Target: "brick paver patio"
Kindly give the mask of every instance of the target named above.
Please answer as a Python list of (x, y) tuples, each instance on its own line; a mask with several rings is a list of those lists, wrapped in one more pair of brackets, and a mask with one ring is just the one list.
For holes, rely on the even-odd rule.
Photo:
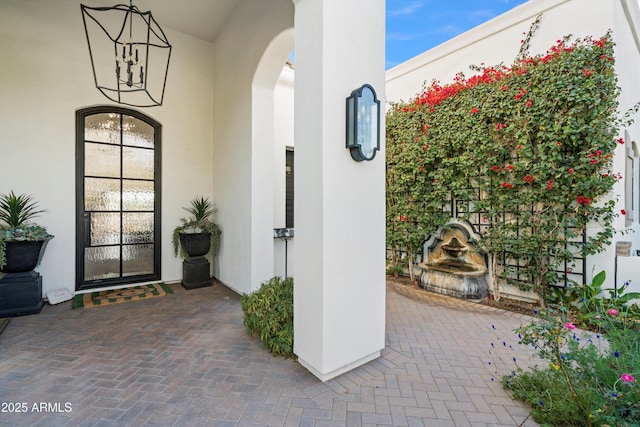
[[(223, 426), (256, 425), (283, 426), (357, 426), (380, 425), (409, 426), (535, 426), (525, 405), (512, 401), (497, 381), (493, 381), (495, 367), (506, 373), (513, 368), (512, 356), (525, 365), (532, 355), (515, 344), (511, 331), (529, 318), (525, 316), (387, 283), (387, 345), (379, 359), (323, 384), (294, 361), (270, 356), (257, 338), (245, 335), (238, 295), (221, 285), (189, 291), (173, 284), (174, 294), (165, 297), (98, 308), (72, 310), (70, 302), (45, 307), (40, 315), (14, 318), (0, 337), (0, 426)], [(15, 413), (16, 404), (26, 404), (26, 413)], [(498, 344), (490, 357), (491, 342)]]

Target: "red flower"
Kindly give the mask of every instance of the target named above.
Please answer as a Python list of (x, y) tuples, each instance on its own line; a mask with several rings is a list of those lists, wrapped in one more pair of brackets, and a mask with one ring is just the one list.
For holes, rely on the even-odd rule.
[(590, 76), (592, 72), (591, 71), (587, 69), (584, 69), (582, 70), (585, 76), (588, 77)]
[(471, 114), (477, 113), (479, 110), (476, 108), (472, 108), (470, 111)]
[(517, 99), (515, 100), (519, 100), (521, 99), (523, 95), (522, 93), (518, 93), (519, 94), (516, 94), (515, 98)]
[(557, 146), (561, 146), (563, 144), (559, 141), (555, 144), (557, 144)]
[(617, 138), (617, 142), (620, 144), (624, 144), (624, 140), (623, 138), (619, 138), (618, 140)]
[(598, 162), (598, 160), (597, 159), (593, 159), (589, 162), (592, 164), (597, 164)]
[(531, 107), (532, 103), (532, 99), (529, 99), (525, 105), (527, 106), (525, 107)]
[(429, 146), (429, 144), (425, 144), (423, 147), (424, 152), (425, 151), (428, 150)]
[(504, 182), (500, 185), (504, 188), (510, 189), (513, 188), (513, 184), (505, 182)]
[(399, 215), (399, 220), (402, 221), (407, 221), (408, 219), (408, 217), (403, 215)]
[(507, 125), (502, 123), (499, 123), (497, 124), (495, 129), (498, 130), (505, 128), (507, 128)]
[(509, 164), (506, 166), (506, 168), (507, 170), (512, 171), (514, 168), (515, 167)]
[(590, 203), (590, 199), (586, 197), (582, 196), (578, 196), (576, 200), (577, 202), (581, 204), (586, 205)]
[(491, 169), (492, 171), (496, 171), (500, 170), (499, 166), (495, 165), (494, 166), (493, 165)]
[(595, 154), (599, 156), (603, 153), (602, 152), (601, 150), (596, 150)]
[(528, 174), (524, 177), (523, 178), (524, 181), (528, 183), (533, 183), (535, 179), (533, 176)]
[(571, 174), (575, 171), (574, 170), (573, 168), (569, 168), (568, 171), (569, 174)]
[(414, 137), (414, 142), (419, 142), (419, 137)]
[(547, 183), (547, 187), (549, 190), (553, 189), (553, 180), (551, 179), (549, 179)]
[(503, 85), (501, 89), (504, 91), (508, 90), (508, 86), (507, 85)]
[(422, 166), (421, 164), (419, 167), (419, 170), (423, 170), (424, 168), (423, 164)]
[(620, 211), (622, 215), (626, 215), (627, 213), (625, 209), (621, 209), (621, 211)]

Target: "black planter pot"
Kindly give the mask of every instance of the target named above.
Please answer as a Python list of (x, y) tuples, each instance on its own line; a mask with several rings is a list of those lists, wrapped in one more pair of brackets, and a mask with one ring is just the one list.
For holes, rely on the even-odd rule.
[(6, 263), (0, 270), (2, 273), (19, 273), (28, 272), (34, 270), (38, 263), (44, 250), (43, 245), (47, 242), (43, 240), (44, 241), (7, 241), (5, 253), (6, 255)]
[(209, 251), (211, 246), (211, 233), (180, 233), (180, 241), (183, 249), (186, 254), (190, 257), (197, 257), (206, 255)]
[(37, 272), (33, 271), (38, 264), (45, 249), (47, 241), (7, 241), (5, 251), (6, 263), (0, 270), (5, 275), (0, 275), (0, 317), (21, 316), (39, 313), (45, 303), (42, 297), (42, 278)]

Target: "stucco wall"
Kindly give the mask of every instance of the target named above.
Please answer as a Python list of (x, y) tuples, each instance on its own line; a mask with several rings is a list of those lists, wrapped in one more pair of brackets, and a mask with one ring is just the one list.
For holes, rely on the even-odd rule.
[[(50, 243), (42, 263), (38, 269), (43, 276), (43, 292), (63, 287), (75, 290), (75, 111), (80, 108), (99, 104), (113, 104), (94, 88), (79, 2), (66, 0), (3, 0), (0, 4), (0, 49), (3, 59), (0, 73), (0, 191), (32, 194), (47, 211), (38, 219), (55, 237)], [(163, 125), (162, 164), (162, 274), (165, 281), (179, 280), (182, 274), (181, 260), (174, 258), (171, 246), (171, 232), (185, 213), (182, 209), (194, 195), (213, 195), (212, 145), (213, 85), (213, 48), (210, 44), (163, 27), (173, 48), (163, 107), (139, 109)]]
[[(254, 78), (264, 54), (276, 37), (293, 26), (293, 3), (289, 0), (262, 2), (242, 0), (217, 37), (214, 48), (215, 74), (214, 78), (215, 98), (212, 118), (215, 148), (212, 155), (213, 197), (219, 205), (219, 219), (223, 233), (222, 244), (217, 271), (219, 279), (240, 293), (257, 288), (261, 282), (273, 276), (273, 141), (273, 89), (286, 59), (293, 48), (293, 39), (283, 41), (274, 48), (273, 57), (262, 63), (265, 75), (259, 73), (259, 83), (254, 86)], [(254, 109), (254, 95), (258, 97), (265, 109)], [(271, 94), (265, 87), (271, 81)], [(260, 96), (270, 97), (270, 101), (266, 100)], [(258, 129), (266, 129), (262, 134)]]
[(384, 346), (385, 297), (384, 266), (384, 169), (384, 133), (381, 139), (381, 150), (372, 161), (354, 162), (345, 146), (345, 100), (353, 90), (367, 83), (373, 86), (382, 103), (385, 99), (384, 78), (384, 0), (358, 0), (331, 1), (296, 0), (296, 24), (307, 30), (296, 34), (295, 124), (296, 160), (295, 208), (296, 212), (294, 311), (294, 349), (300, 363), (325, 380), (373, 358)]
[[(520, 41), (538, 15), (543, 14), (539, 27), (531, 41), (529, 53), (533, 55), (544, 52), (565, 35), (581, 38), (587, 36), (600, 37), (613, 28), (613, 36), (616, 43), (616, 64), (622, 95), (620, 99), (620, 111), (625, 111), (640, 99), (640, 88), (637, 81), (637, 74), (640, 67), (640, 52), (637, 35), (638, 15), (638, 3), (634, 0), (532, 0), (439, 46), (401, 64), (387, 72), (387, 98), (390, 102), (403, 100), (408, 101), (417, 95), (425, 83), (429, 85), (434, 78), (445, 84), (452, 81), (456, 73), (462, 71), (468, 76), (476, 74), (467, 67), (473, 64), (478, 65), (511, 64), (520, 49)], [(616, 234), (611, 248), (597, 255), (589, 257), (586, 270), (586, 279), (590, 281), (593, 273), (604, 269), (607, 274), (607, 285), (612, 287), (615, 274), (615, 242), (621, 240), (633, 242), (634, 249), (640, 249), (640, 235), (636, 233)], [(619, 230), (638, 231), (638, 160), (635, 158), (635, 175), (633, 180), (636, 191), (635, 206), (632, 223), (628, 226), (621, 215), (615, 219), (614, 226)], [(624, 181), (623, 179), (615, 185), (612, 196), (618, 199), (616, 210), (630, 209), (631, 201), (625, 200)], [(626, 146), (618, 146), (614, 157), (613, 170), (625, 174)], [(640, 123), (621, 130), (620, 137), (628, 133), (629, 142), (640, 139)]]

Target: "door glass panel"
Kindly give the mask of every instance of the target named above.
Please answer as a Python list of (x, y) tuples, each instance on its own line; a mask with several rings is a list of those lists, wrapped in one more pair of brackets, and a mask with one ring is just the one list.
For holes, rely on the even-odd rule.
[(144, 245), (131, 245), (123, 246), (123, 276), (127, 276), (147, 274), (153, 273), (154, 269), (154, 244), (146, 244)]
[(129, 116), (123, 116), (123, 145), (127, 145), (148, 148), (154, 148), (154, 128), (150, 125), (136, 118)]
[(130, 147), (123, 147), (123, 169), (122, 174), (124, 178), (153, 179), (154, 175), (154, 152), (153, 150)]
[(85, 143), (85, 175), (91, 176), (110, 177), (114, 177), (116, 178), (120, 176), (120, 147), (112, 145), (89, 143)]
[(91, 213), (91, 226), (90, 239), (91, 245), (97, 246), (99, 245), (120, 244), (120, 213)]
[(132, 243), (153, 243), (154, 229), (153, 213), (123, 213), (123, 243), (127, 244)]
[(88, 116), (85, 117), (85, 124), (84, 139), (87, 141), (92, 141), (109, 143), (114, 144), (120, 144), (120, 115), (115, 113), (102, 113)]
[(91, 247), (85, 248), (84, 273), (85, 271), (84, 279), (88, 281), (91, 280), (98, 280), (110, 278), (115, 278), (120, 276), (120, 246), (110, 246), (108, 247)]
[(128, 211), (153, 211), (154, 207), (154, 183), (151, 181), (135, 181), (123, 180), (123, 192), (122, 196), (123, 200), (123, 210)]
[(113, 179), (89, 178), (85, 178), (85, 211), (120, 211), (120, 181)]

